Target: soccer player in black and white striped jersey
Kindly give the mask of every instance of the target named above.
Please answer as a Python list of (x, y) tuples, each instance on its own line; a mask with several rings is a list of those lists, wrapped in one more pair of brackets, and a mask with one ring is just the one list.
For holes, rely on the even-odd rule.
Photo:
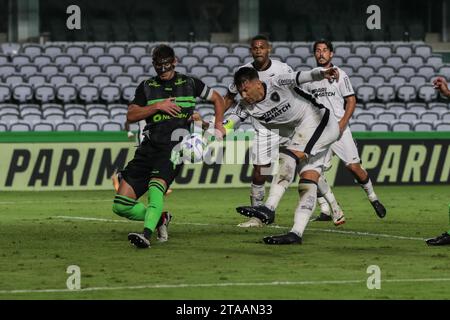
[[(334, 67), (338, 69), (340, 76), (338, 81), (330, 81), (326, 79), (321, 81), (307, 83), (301, 87), (312, 94), (316, 99), (320, 103), (332, 110), (339, 123), (340, 137), (336, 142), (331, 145), (328, 155), (327, 154), (326, 168), (330, 169), (333, 154), (337, 155), (344, 163), (346, 167), (364, 190), (378, 217), (383, 218), (386, 214), (386, 210), (379, 200), (375, 192), (370, 178), (366, 170), (361, 166), (361, 162), (358, 151), (348, 124), (356, 106), (356, 98), (348, 75), (338, 67), (332, 64), (333, 50), (332, 43), (326, 40), (320, 40), (315, 42), (313, 48), (315, 58), (319, 67), (327, 68)], [(318, 198), (321, 209), (321, 214), (314, 221), (326, 221), (331, 220), (330, 213), (330, 209), (327, 202), (322, 196)], [(333, 198), (331, 191), (322, 175), (319, 185), (322, 195)]]

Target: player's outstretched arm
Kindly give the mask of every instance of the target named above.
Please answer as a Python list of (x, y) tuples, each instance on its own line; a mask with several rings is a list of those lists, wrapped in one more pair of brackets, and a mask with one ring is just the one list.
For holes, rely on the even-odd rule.
[(437, 77), (433, 82), (434, 88), (438, 90), (444, 95), (448, 97), (450, 97), (450, 89), (449, 89), (447, 81), (442, 77)]
[(225, 109), (225, 103), (223, 98), (219, 93), (214, 90), (210, 100), (214, 105), (215, 111), (215, 129), (219, 130), (219, 131), (222, 135), (222, 136), (226, 134), (224, 126), (223, 128), (223, 124)]

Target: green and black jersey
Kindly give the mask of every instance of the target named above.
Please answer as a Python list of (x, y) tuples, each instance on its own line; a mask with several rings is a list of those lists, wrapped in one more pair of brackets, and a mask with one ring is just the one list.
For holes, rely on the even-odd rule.
[(163, 112), (158, 112), (145, 119), (147, 124), (143, 132), (148, 131), (148, 137), (152, 143), (159, 144), (166, 144), (171, 145), (177, 142), (171, 140), (172, 132), (177, 129), (182, 129), (189, 130), (189, 125), (188, 120), (192, 114), (195, 108), (196, 96), (206, 100), (211, 99), (212, 94), (212, 90), (199, 79), (175, 72), (175, 76), (171, 80), (165, 81), (156, 76), (144, 81), (137, 87), (134, 99), (131, 103), (141, 106), (147, 106), (159, 102), (168, 98), (175, 98), (175, 104), (181, 108), (181, 111), (175, 118)]

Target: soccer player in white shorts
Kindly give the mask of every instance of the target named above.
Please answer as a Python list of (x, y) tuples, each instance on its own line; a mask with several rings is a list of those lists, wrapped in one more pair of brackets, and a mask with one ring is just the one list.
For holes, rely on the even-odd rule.
[[(280, 137), (252, 119), (252, 123), (255, 129), (255, 135), (251, 151), (251, 157), (253, 165), (252, 179), (250, 199), (252, 206), (262, 205), (265, 197), (265, 183), (271, 171), (271, 164), (276, 162), (278, 158), (278, 145), (280, 141)], [(262, 35), (252, 37), (250, 51), (254, 60), (240, 67), (250, 67), (257, 70), (260, 80), (264, 81), (276, 75), (294, 72), (292, 68), (288, 65), (279, 61), (269, 59), (271, 48), (268, 38)], [(239, 124), (247, 119), (248, 114), (242, 110), (238, 104), (226, 118), (224, 125), (226, 129), (235, 129)], [(230, 108), (235, 102), (235, 98), (238, 92), (232, 83), (225, 97), (224, 96), (226, 109)], [(239, 224), (240, 227), (260, 227), (264, 224), (257, 218), (252, 216), (249, 220)]]
[(263, 206), (237, 208), (238, 213), (251, 217), (258, 217), (263, 223), (270, 224), (275, 220), (275, 210), (284, 193), (294, 178), (298, 167), (300, 176), (299, 187), (300, 200), (295, 211), (294, 224), (290, 232), (281, 235), (269, 236), (263, 239), (266, 244), (286, 244), (301, 243), (304, 230), (316, 205), (317, 189), (317, 183), (322, 172), (326, 154), (330, 145), (339, 137), (339, 128), (336, 120), (330, 110), (315, 101), (312, 96), (298, 88), (300, 84), (313, 81), (338, 78), (338, 71), (333, 68), (326, 69), (318, 68), (312, 70), (280, 75), (271, 78), (265, 81), (259, 80), (258, 75), (255, 69), (246, 67), (238, 70), (234, 76), (234, 82), (242, 98), (242, 109), (267, 129), (278, 133), (281, 137), (288, 138), (288, 142), (280, 149), (279, 169), (271, 186), (268, 199)]
[[(326, 169), (331, 168), (331, 159), (334, 153), (343, 161), (346, 167), (352, 174), (364, 190), (378, 217), (383, 218), (386, 214), (386, 210), (379, 200), (375, 192), (370, 178), (366, 170), (361, 166), (361, 162), (358, 151), (348, 124), (356, 105), (356, 101), (355, 94), (348, 76), (345, 72), (331, 63), (333, 55), (333, 47), (331, 42), (324, 40), (320, 40), (315, 42), (313, 47), (314, 53), (318, 66), (325, 68), (336, 67), (339, 71), (339, 77), (338, 81), (330, 81), (326, 79), (321, 81), (307, 83), (301, 87), (312, 94), (318, 102), (322, 104), (332, 111), (338, 121), (341, 134), (339, 140), (332, 144), (326, 159)], [(321, 197), (317, 197), (321, 208), (321, 213), (314, 221), (326, 221), (331, 220), (329, 204)], [(332, 194), (323, 176), (319, 183), (321, 191), (327, 198)]]

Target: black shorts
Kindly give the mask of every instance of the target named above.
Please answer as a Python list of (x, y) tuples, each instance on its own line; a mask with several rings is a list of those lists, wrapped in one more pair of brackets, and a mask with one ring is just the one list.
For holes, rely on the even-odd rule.
[(127, 165), (121, 173), (124, 180), (133, 188), (137, 198), (141, 197), (144, 193), (148, 191), (148, 185), (151, 178), (158, 178), (163, 180), (167, 183), (167, 189), (179, 173), (182, 167), (182, 164), (175, 164), (171, 161), (173, 145), (155, 145), (145, 138), (141, 145), (137, 149), (134, 157)]

